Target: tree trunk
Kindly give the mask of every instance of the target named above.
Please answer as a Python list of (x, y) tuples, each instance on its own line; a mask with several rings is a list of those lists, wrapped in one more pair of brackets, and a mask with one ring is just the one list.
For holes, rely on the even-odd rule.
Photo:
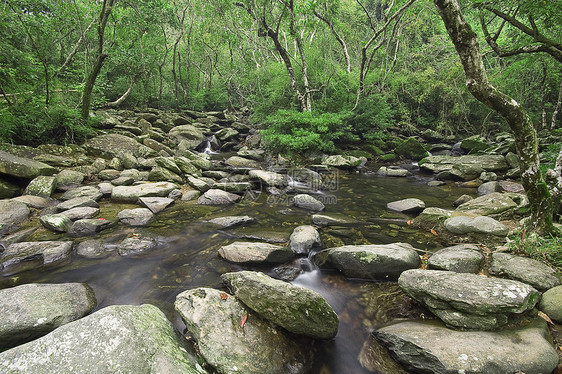
[(106, 104), (107, 107), (112, 108), (116, 108), (120, 106), (127, 98), (132, 91), (132, 90), (137, 78), (136, 76), (132, 77), (131, 76), (130, 84), (128, 88), (124, 94), (116, 100), (114, 102), (110, 102)]
[(351, 73), (351, 63), (347, 45), (344, 40), (339, 34), (335, 28), (334, 24), (328, 18), (323, 16), (318, 12), (314, 11), (315, 16), (329, 26), (334, 36), (342, 48), (346, 64), (346, 69), (347, 73)]
[(556, 105), (552, 115), (551, 123), (550, 128), (555, 130), (556, 126), (557, 117), (559, 113), (562, 106), (562, 80), (561, 80), (558, 97)]
[(105, 60), (109, 56), (103, 53), (104, 37), (105, 28), (113, 6), (116, 0), (104, 0), (98, 25), (98, 45), (97, 56), (94, 65), (87, 78), (82, 97), (81, 112), (82, 119), (88, 120), (91, 101), (91, 96), (94, 85)]
[(516, 101), (498, 90), (489, 83), (481, 55), (477, 36), (463, 17), (457, 0), (433, 0), (459, 56), (465, 72), (467, 87), (474, 97), (499, 114), (505, 119), (514, 133), (515, 143), (519, 158), (522, 181), (530, 203), (531, 217), (528, 228), (542, 234), (553, 231), (553, 206), (549, 190), (539, 171), (539, 160), (538, 143), (536, 131), (528, 115)]

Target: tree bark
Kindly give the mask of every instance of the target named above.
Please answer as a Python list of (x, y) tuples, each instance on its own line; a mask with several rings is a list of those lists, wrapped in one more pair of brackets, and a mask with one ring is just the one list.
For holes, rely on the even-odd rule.
[(553, 204), (549, 190), (539, 171), (539, 160), (538, 143), (536, 131), (528, 115), (518, 102), (498, 90), (489, 83), (481, 55), (477, 36), (463, 17), (457, 0), (434, 0), (435, 5), (444, 23), (459, 56), (466, 75), (466, 86), (474, 97), (499, 114), (506, 120), (514, 134), (515, 143), (519, 158), (522, 181), (530, 203), (531, 217), (527, 225), (530, 230), (543, 234), (553, 231)]
[(96, 59), (94, 65), (87, 78), (83, 93), (81, 107), (81, 113), (82, 119), (87, 120), (89, 116), (89, 112), (90, 108), (92, 91), (96, 80), (102, 67), (104, 62), (108, 55), (103, 52), (105, 28), (113, 6), (116, 0), (104, 0), (98, 24), (98, 47)]

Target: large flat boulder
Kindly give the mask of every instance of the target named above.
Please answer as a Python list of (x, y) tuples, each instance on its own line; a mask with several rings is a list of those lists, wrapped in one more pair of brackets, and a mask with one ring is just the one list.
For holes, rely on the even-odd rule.
[(274, 279), (260, 272), (245, 271), (222, 274), (221, 277), (235, 296), (247, 306), (263, 318), (295, 334), (308, 336), (317, 339), (330, 339), (336, 336), (338, 330), (339, 318), (332, 308), (322, 296), (314, 291), (279, 280)]
[(72, 250), (72, 241), (43, 241), (41, 242), (26, 242), (14, 243), (8, 246), (0, 256), (0, 270), (3, 266), (4, 271), (11, 274), (26, 270), (33, 269), (45, 265), (61, 262), (69, 258)]
[(464, 234), (473, 233), (498, 236), (505, 236), (509, 233), (509, 228), (498, 221), (490, 217), (484, 216), (471, 217), (465, 216), (457, 216), (446, 219), (443, 226), (450, 232), (454, 234)]
[(448, 325), (468, 329), (490, 330), (505, 325), (513, 314), (521, 314), (533, 309), (540, 297), (539, 292), (531, 286), (517, 281), (483, 276), (473, 274), (452, 272), (436, 270), (422, 270), (416, 269), (403, 272), (398, 281), (400, 287), (408, 295), (425, 306)]
[(456, 210), (462, 212), (468, 212), (475, 215), (487, 216), (493, 214), (498, 214), (517, 207), (517, 203), (514, 201), (506, 194), (495, 192), (475, 198), (458, 206)]
[(492, 253), (491, 270), (492, 275), (505, 276), (522, 282), (528, 284), (541, 291), (545, 291), (553, 287), (560, 285), (560, 281), (556, 276), (556, 271), (543, 263), (533, 259), (524, 257), (516, 256), (505, 253)]
[(200, 353), (220, 374), (264, 374), (298, 374), (308, 372), (310, 361), (308, 355), (310, 348), (296, 342), (285, 333), (262, 319), (248, 308), (235, 297), (214, 289), (206, 288), (199, 288), (183, 292), (177, 296), (175, 304), (176, 309), (185, 323), (188, 330), (197, 342)]
[(187, 148), (192, 150), (198, 147), (207, 139), (201, 130), (194, 126), (189, 124), (177, 126), (170, 130), (169, 134), (168, 134), (171, 141), (179, 145), (181, 141)]
[(267, 243), (253, 242), (234, 242), (234, 243), (221, 247), (218, 252), (221, 257), (231, 262), (238, 263), (283, 263), (291, 260), (296, 254), (288, 247), (280, 246)]
[(286, 175), (281, 174), (274, 172), (262, 170), (250, 170), (248, 174), (250, 179), (258, 181), (266, 186), (283, 187), (287, 186), (288, 184)]
[(176, 184), (168, 182), (160, 182), (156, 183), (144, 183), (133, 186), (120, 186), (114, 187), (111, 193), (111, 199), (115, 201), (131, 202), (136, 203), (140, 197), (167, 197), (169, 193), (177, 188)]
[(28, 284), (0, 290), (0, 313), (2, 317), (0, 321), (0, 349), (6, 349), (29, 341), (44, 335), (65, 324), (83, 317), (92, 311), (97, 303), (93, 290), (88, 285), (81, 283), (66, 283), (64, 284)]
[(126, 153), (135, 157), (141, 157), (145, 158), (149, 157), (156, 156), (157, 152), (133, 139), (124, 135), (114, 134), (105, 134), (93, 138), (89, 140), (84, 144), (84, 148), (92, 155), (108, 159), (117, 158), (122, 158)]
[(207, 372), (199, 366), (195, 357), (189, 353), (183, 339), (157, 307), (150, 305), (131, 306), (125, 305), (115, 305), (100, 310), (88, 316), (60, 327), (52, 332), (36, 340), (0, 353), (0, 371), (7, 373), (42, 373), (57, 374), (80, 373), (138, 373), (203, 374)]
[(428, 260), (428, 268), (434, 270), (444, 270), (462, 273), (478, 273), (480, 270), (484, 262), (484, 256), (476, 245), (470, 244), (462, 244), (448, 247), (439, 250), (430, 256)]
[(406, 199), (395, 201), (386, 204), (389, 210), (407, 214), (416, 214), (422, 212), (425, 208), (425, 204), (422, 200), (415, 198)]
[(315, 254), (314, 259), (315, 263), (321, 268), (326, 269), (335, 269), (341, 271), (344, 276), (352, 278), (371, 279), (396, 279), (404, 270), (418, 268), (421, 263), (420, 257), (413, 247), (409, 244), (405, 243), (394, 243), (383, 245), (351, 245), (326, 249)]
[(374, 333), (377, 339), (387, 346), (400, 363), (411, 372), (444, 374), (461, 373), (503, 374), (510, 373), (550, 374), (558, 363), (558, 355), (549, 340), (549, 334), (544, 321), (536, 320), (521, 327), (494, 332), (484, 331), (459, 331), (450, 329), (436, 321), (412, 321), (397, 323), (380, 329)]
[(0, 151), (0, 173), (9, 175), (13, 177), (32, 179), (41, 176), (49, 176), (57, 173), (58, 169), (44, 163), (27, 158), (21, 157), (2, 151)]

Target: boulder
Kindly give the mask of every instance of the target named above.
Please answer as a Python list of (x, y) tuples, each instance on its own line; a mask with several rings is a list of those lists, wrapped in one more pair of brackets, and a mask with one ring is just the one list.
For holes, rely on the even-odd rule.
[(133, 209), (127, 209), (123, 210), (118, 213), (118, 217), (121, 222), (127, 225), (134, 226), (144, 226), (150, 223), (153, 219), (154, 215), (149, 209), (145, 208), (137, 208)]
[(409, 372), (422, 373), (478, 373), (495, 374), (518, 373), (550, 374), (558, 363), (558, 355), (549, 341), (550, 337), (544, 321), (534, 320), (530, 324), (497, 332), (483, 331), (460, 331), (452, 330), (435, 321), (410, 321), (397, 323), (377, 330), (374, 334), (393, 354), (396, 358)]
[(222, 128), (224, 129), (219, 130), (215, 135), (218, 139), (224, 142), (236, 137), (240, 134), (237, 130), (230, 128)]
[(199, 129), (192, 125), (187, 124), (174, 127), (168, 134), (171, 141), (178, 145), (182, 142), (186, 148), (193, 150), (200, 146), (206, 139), (205, 135)]
[(465, 151), (469, 153), (474, 153), (480, 151), (484, 151), (491, 147), (491, 146), (486, 139), (478, 135), (476, 135), (463, 139), (460, 146)]
[(0, 200), (0, 231), (5, 227), (10, 228), (23, 222), (27, 219), (30, 213), (30, 210), (27, 205), (21, 202), (13, 200)]
[(186, 191), (186, 192), (182, 194), (181, 200), (184, 201), (191, 201), (197, 199), (201, 196), (201, 191), (191, 190), (190, 191)]
[(44, 215), (39, 218), (40, 223), (49, 230), (56, 232), (65, 232), (69, 231), (70, 227), (72, 226), (72, 222), (68, 216), (61, 214), (47, 214), (49, 215)]
[(418, 161), (429, 155), (427, 151), (421, 143), (416, 139), (412, 137), (406, 139), (396, 147), (394, 151), (396, 154), (405, 158)]
[(539, 292), (529, 285), (516, 281), (470, 274), (435, 270), (422, 270), (414, 269), (403, 272), (398, 281), (400, 288), (408, 295), (425, 306), (434, 314), (450, 326), (468, 329), (491, 330), (506, 324), (513, 314), (521, 314), (533, 309), (540, 297)]
[(505, 236), (509, 233), (509, 228), (501, 223), (490, 217), (484, 216), (471, 217), (467, 216), (456, 216), (447, 219), (444, 223), (445, 228), (451, 233), (460, 235), (464, 234), (473, 233), (490, 235), (501, 236)]
[(89, 196), (85, 196), (83, 197), (78, 197), (67, 200), (57, 205), (56, 208), (59, 212), (77, 208), (87, 208), (85, 207), (94, 208), (99, 208), (99, 204)]
[(452, 205), (455, 207), (457, 207), (469, 201), (473, 200), (473, 197), (469, 195), (463, 194), (465, 195), (462, 195), (454, 201)]
[(257, 161), (250, 159), (237, 156), (232, 156), (226, 160), (226, 164), (232, 167), (237, 168), (258, 169), (260, 168), (260, 164)]
[(149, 209), (153, 214), (157, 214), (165, 209), (175, 201), (171, 198), (165, 197), (139, 197), (139, 203)]
[(2, 151), (0, 151), (0, 173), (19, 178), (32, 179), (41, 176), (49, 176), (58, 172), (57, 169), (44, 163), (27, 158), (21, 157)]
[(149, 251), (150, 251), (158, 247), (158, 242), (155, 238), (145, 237), (130, 237), (125, 239), (119, 244), (117, 249), (120, 256), (126, 256), (135, 255)]
[(184, 340), (157, 307), (147, 304), (138, 306), (116, 305), (107, 307), (88, 316), (60, 327), (49, 334), (32, 342), (11, 349), (0, 354), (0, 371), (8, 373), (45, 373), (56, 374), (79, 373), (137, 373), (202, 374), (206, 373), (197, 362), (196, 358), (189, 352)]
[(12, 199), (13, 201), (17, 201), (25, 204), (29, 207), (37, 209), (43, 209), (47, 207), (51, 206), (54, 204), (54, 200), (50, 198), (46, 198), (37, 196), (27, 195), (21, 195), (23, 196), (19, 196)]
[(261, 170), (250, 170), (248, 176), (249, 174), (250, 179), (258, 181), (266, 186), (283, 187), (288, 186), (286, 175), (281, 174), (273, 172)]
[(481, 196), (496, 192), (500, 192), (501, 191), (501, 187), (498, 181), (490, 181), (486, 182), (479, 186), (477, 192), (478, 196)]
[(81, 283), (67, 283), (63, 284), (28, 284), (0, 290), (0, 309), (2, 316), (0, 324), (0, 349), (10, 348), (37, 338), (46, 334), (62, 325), (78, 319), (88, 314), (93, 310), (97, 303), (93, 290), (88, 285)]
[(44, 197), (50, 197), (54, 191), (56, 186), (56, 182), (55, 177), (47, 176), (38, 176), (31, 181), (26, 188), (24, 192), (25, 195), (30, 195)]
[(95, 234), (104, 230), (112, 226), (114, 222), (108, 220), (104, 218), (99, 218), (95, 219), (91, 218), (89, 219), (80, 219), (75, 221), (68, 232), (71, 236), (80, 237), (89, 236)]
[(556, 286), (546, 291), (542, 296), (539, 304), (538, 309), (543, 312), (547, 315), (554, 321), (558, 323), (562, 323), (562, 286)]
[(100, 240), (86, 240), (79, 243), (76, 247), (76, 254), (83, 257), (92, 259), (105, 257), (114, 249), (114, 245), (106, 245)]
[(182, 177), (175, 173), (165, 168), (158, 166), (154, 166), (150, 171), (148, 176), (148, 180), (154, 182), (169, 182), (174, 183), (183, 184), (184, 181)]
[(198, 204), (203, 205), (224, 205), (233, 204), (242, 198), (238, 195), (221, 190), (217, 189), (211, 189), (207, 191), (202, 195), (198, 199)]
[(498, 214), (517, 207), (517, 204), (506, 194), (496, 192), (478, 197), (460, 205), (457, 207), (457, 211), (464, 212), (469, 212), (473, 214), (485, 216), (493, 214)]
[(478, 246), (471, 244), (461, 244), (459, 245), (451, 246), (439, 250), (430, 256), (428, 260), (428, 269), (443, 270), (451, 271), (461, 273), (479, 273), (485, 259)]
[(196, 167), (192, 161), (185, 157), (181, 157), (177, 156), (173, 158), (173, 159), (178, 168), (180, 169), (183, 174), (186, 174), (198, 177), (199, 176), (201, 176), (201, 170)]
[(10, 244), (0, 255), (0, 268), (3, 267), (5, 272), (12, 274), (26, 270), (37, 268), (42, 265), (46, 265), (61, 262), (69, 258), (72, 250), (72, 241), (44, 241), (42, 242), (22, 242)]
[(307, 194), (296, 194), (292, 199), (293, 205), (300, 208), (312, 211), (323, 211), (325, 208), (324, 204), (320, 201), (312, 196)]
[(199, 351), (206, 361), (215, 368), (219, 374), (236, 374), (240, 373), (249, 374), (299, 374), (308, 372), (310, 363), (308, 354), (310, 347), (297, 343), (282, 331), (277, 329), (246, 307), (235, 297), (214, 289), (206, 288), (197, 288), (180, 293), (176, 298), (175, 307), (186, 325), (188, 330), (198, 344)]
[(81, 197), (86, 197), (92, 200), (96, 201), (100, 200), (103, 196), (101, 192), (97, 187), (93, 186), (84, 186), (76, 188), (67, 191), (62, 194), (60, 198), (61, 200), (65, 201)]
[(111, 199), (115, 201), (119, 201), (136, 203), (140, 197), (166, 197), (169, 193), (177, 188), (177, 184), (166, 182), (161, 182), (157, 183), (144, 183), (133, 186), (120, 186), (113, 188), (111, 195)]
[(119, 158), (126, 154), (132, 155), (135, 157), (142, 157), (144, 158), (156, 156), (157, 152), (150, 148), (127, 136), (116, 134), (105, 134), (93, 138), (89, 140), (84, 144), (84, 148), (91, 154), (97, 157), (101, 157), (106, 159)]
[(414, 222), (417, 225), (421, 227), (435, 227), (438, 223), (443, 223), (446, 219), (452, 217), (453, 211), (440, 208), (433, 207), (429, 207), (424, 209), (419, 215), (415, 217)]
[(58, 214), (68, 217), (71, 221), (75, 221), (80, 219), (84, 219), (96, 217), (100, 213), (100, 209), (93, 207), (75, 207), (77, 208), (72, 208), (64, 211)]
[(331, 167), (348, 168), (354, 168), (361, 165), (362, 161), (361, 159), (356, 157), (351, 156), (335, 155), (326, 157), (322, 162), (322, 166), (323, 165)]
[(188, 176), (187, 179), (189, 185), (198, 190), (204, 193), (210, 189), (212, 188), (215, 183), (214, 182), (210, 183), (204, 179), (199, 178), (192, 176)]
[(416, 214), (422, 212), (425, 208), (425, 204), (422, 200), (414, 198), (405, 199), (388, 203), (387, 202), (387, 207), (389, 210), (407, 214)]
[(545, 291), (556, 286), (560, 285), (560, 281), (556, 276), (556, 271), (543, 263), (539, 261), (529, 258), (517, 256), (505, 253), (493, 253), (490, 272), (495, 275), (504, 276), (528, 284), (541, 291)]
[(396, 168), (383, 166), (377, 171), (377, 175), (387, 177), (405, 177), (411, 174), (408, 170), (401, 168)]
[(315, 263), (322, 269), (335, 269), (341, 271), (344, 276), (352, 278), (371, 279), (381, 280), (398, 278), (402, 272), (408, 269), (414, 269), (419, 267), (421, 263), (420, 257), (413, 246), (406, 243), (395, 243), (383, 245), (351, 245), (326, 249), (315, 254), (313, 258)]
[(314, 291), (272, 278), (260, 272), (245, 271), (222, 274), (221, 278), (239, 300), (263, 318), (278, 326), (282, 327), (292, 333), (306, 336), (316, 339), (332, 339), (337, 335), (339, 320), (337, 315), (332, 308), (321, 295)]
[(489, 171), (506, 171), (509, 167), (504, 156), (498, 155), (466, 155), (458, 157), (448, 156), (432, 156), (426, 157), (418, 162), (421, 169), (434, 173), (439, 173), (445, 171), (451, 171), (456, 164), (458, 171), (471, 167), (483, 169), (473, 177), (478, 177), (481, 173), (482, 170)]
[(267, 263), (271, 264), (276, 263), (283, 263), (291, 260), (295, 254), (290, 248), (266, 243), (252, 242), (234, 242), (234, 243), (221, 247), (218, 252), (221, 257), (231, 262), (238, 263)]
[(85, 177), (85, 174), (81, 172), (68, 169), (63, 170), (55, 176), (56, 182), (56, 188), (61, 189), (65, 188), (69, 186), (80, 185), (83, 181)]
[(321, 239), (319, 234), (315, 227), (308, 225), (303, 225), (295, 228), (289, 239), (290, 244), (289, 245), (292, 250), (297, 254), (304, 255), (308, 255), (308, 254), (312, 248), (321, 246)]
[(256, 220), (255, 218), (248, 216), (227, 216), (223, 217), (219, 217), (212, 219), (207, 222), (227, 228), (241, 225), (255, 222)]

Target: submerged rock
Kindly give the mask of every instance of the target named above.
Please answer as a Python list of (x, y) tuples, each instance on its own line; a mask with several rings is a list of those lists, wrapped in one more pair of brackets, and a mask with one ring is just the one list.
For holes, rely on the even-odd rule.
[(336, 337), (339, 321), (338, 316), (322, 296), (314, 291), (272, 278), (260, 272), (242, 271), (241, 272), (227, 273), (220, 276), (238, 299), (263, 318), (298, 335), (304, 335), (317, 339), (330, 339)]
[(81, 283), (66, 283), (64, 284), (27, 284), (11, 288), (0, 290), (0, 312), (2, 316), (0, 323), (0, 349), (6, 349), (40, 337), (65, 324), (80, 318), (92, 311), (97, 303), (93, 290), (88, 285)]
[(185, 323), (188, 330), (197, 342), (201, 356), (221, 374), (264, 374), (299, 374), (308, 372), (310, 363), (310, 347), (296, 342), (282, 331), (275, 328), (245, 306), (235, 297), (214, 289), (206, 288), (198, 288), (180, 293), (176, 298), (175, 307)]
[(26, 242), (14, 243), (8, 246), (3, 253), (0, 254), (0, 267), (11, 274), (26, 270), (35, 268), (42, 265), (46, 265), (63, 261), (69, 258), (72, 250), (72, 241), (44, 241), (42, 242)]
[(549, 340), (549, 334), (544, 321), (535, 320), (529, 324), (521, 327), (494, 332), (482, 331), (457, 331), (447, 328), (437, 321), (411, 321), (396, 323), (378, 330), (373, 334), (392, 352), (399, 362), (412, 372), (419, 373), (437, 373), (441, 374), (458, 373), (478, 373), (495, 374), (518, 373), (550, 374), (558, 363), (558, 355)]
[(315, 254), (313, 258), (315, 262), (320, 268), (327, 269), (335, 269), (341, 271), (345, 277), (368, 279), (396, 279), (404, 270), (418, 268), (421, 263), (420, 258), (414, 247), (406, 243), (394, 243), (385, 245), (351, 245), (326, 249)]
[(313, 214), (312, 219), (313, 223), (318, 226), (331, 226), (335, 225), (340, 226), (353, 226), (359, 224), (360, 222), (351, 217), (342, 214), (334, 213), (328, 214)]
[(283, 263), (292, 259), (296, 255), (290, 248), (266, 243), (250, 242), (235, 242), (229, 245), (221, 247), (218, 252), (221, 257), (229, 261), (237, 263)]
[(530, 285), (541, 291), (545, 291), (553, 287), (560, 285), (560, 281), (555, 275), (556, 271), (543, 263), (530, 258), (516, 256), (505, 253), (492, 253), (491, 269), (490, 270), (492, 274), (506, 277), (517, 280)]
[(158, 242), (156, 239), (148, 237), (130, 237), (123, 240), (118, 246), (118, 251), (119, 255), (123, 256), (127, 256), (134, 255), (146, 252), (154, 249), (158, 247)]
[(0, 354), (0, 371), (8, 373), (44, 373), (57, 374), (80, 373), (138, 373), (203, 374), (207, 372), (199, 366), (195, 357), (187, 351), (185, 343), (171, 324), (157, 307), (147, 304), (138, 306), (117, 305), (107, 307), (79, 320), (64, 325), (47, 335), (32, 342), (11, 349)]
[(512, 314), (521, 314), (533, 309), (540, 297), (539, 292), (529, 285), (516, 281), (464, 273), (460, 273), (436, 270), (416, 270), (404, 271), (398, 281), (400, 287), (408, 295), (423, 304), (448, 325), (469, 329), (489, 330), (505, 325)]

